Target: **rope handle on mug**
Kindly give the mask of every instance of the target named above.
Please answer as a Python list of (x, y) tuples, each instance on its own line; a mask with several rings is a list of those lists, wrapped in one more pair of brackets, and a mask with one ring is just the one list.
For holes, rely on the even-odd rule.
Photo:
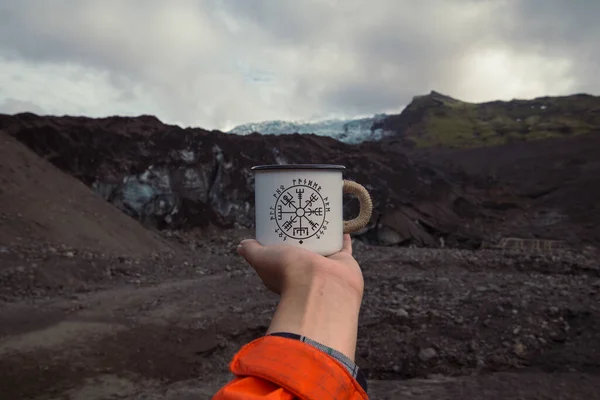
[(343, 193), (356, 195), (360, 203), (360, 211), (357, 217), (348, 221), (344, 221), (344, 233), (351, 233), (356, 232), (364, 228), (369, 222), (372, 215), (373, 205), (371, 197), (368, 191), (361, 185), (353, 181), (347, 180), (343, 180)]

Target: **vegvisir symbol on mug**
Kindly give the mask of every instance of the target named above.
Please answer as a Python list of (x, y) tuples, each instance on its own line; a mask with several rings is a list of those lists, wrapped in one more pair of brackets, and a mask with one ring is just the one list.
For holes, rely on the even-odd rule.
[(322, 188), (318, 183), (311, 180), (302, 178), (298, 179), (292, 179), (292, 184), (289, 186), (281, 185), (273, 194), (275, 201), (275, 205), (270, 207), (270, 219), (276, 222), (276, 227), (275, 231), (284, 242), (289, 238), (295, 240), (300, 244), (305, 240), (312, 237), (319, 239), (325, 234), (329, 221), (326, 220), (326, 215), (330, 210), (330, 205), (328, 197), (323, 197), (320, 192)]

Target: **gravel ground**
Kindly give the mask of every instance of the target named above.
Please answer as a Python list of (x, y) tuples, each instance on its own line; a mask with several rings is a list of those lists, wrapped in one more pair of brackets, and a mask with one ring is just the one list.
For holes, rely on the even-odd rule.
[[(6, 399), (170, 399), (209, 398), (229, 377), (226, 366), (237, 348), (265, 332), (277, 299), (265, 290), (251, 269), (234, 253), (235, 245), (248, 232), (234, 231), (225, 236), (192, 239), (168, 234), (193, 250), (189, 254), (157, 253), (144, 258), (103, 254), (64, 246), (36, 245), (0, 248), (0, 391)], [(597, 257), (567, 251), (545, 254), (504, 253), (490, 250), (472, 251), (370, 247), (356, 241), (355, 254), (364, 271), (366, 288), (360, 321), (357, 363), (368, 374), (371, 398), (449, 399), (453, 398), (488, 399), (590, 399), (600, 391), (600, 267)]]

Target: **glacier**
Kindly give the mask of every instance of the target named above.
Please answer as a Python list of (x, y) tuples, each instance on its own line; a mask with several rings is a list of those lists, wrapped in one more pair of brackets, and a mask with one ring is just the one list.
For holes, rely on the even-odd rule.
[(373, 125), (385, 118), (388, 114), (377, 114), (372, 117), (361, 118), (357, 119), (331, 119), (311, 122), (299, 121), (289, 121), (277, 120), (243, 124), (235, 127), (227, 132), (239, 135), (245, 135), (257, 132), (264, 135), (277, 135), (298, 133), (301, 134), (312, 134), (331, 137), (339, 141), (351, 144), (356, 144), (361, 142), (378, 140), (387, 135), (382, 129), (373, 129)]

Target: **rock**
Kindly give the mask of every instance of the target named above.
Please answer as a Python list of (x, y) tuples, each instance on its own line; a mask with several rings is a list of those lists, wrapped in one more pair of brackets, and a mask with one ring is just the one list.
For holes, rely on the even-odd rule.
[(421, 349), (418, 356), (421, 361), (426, 362), (436, 357), (437, 353), (434, 348), (424, 348), (426, 349)]
[(72, 258), (74, 257), (74, 253), (70, 251), (68, 252), (67, 252), (63, 255), (66, 255), (64, 256), (68, 258)]
[(402, 308), (398, 308), (400, 309), (393, 310), (394, 315), (401, 318), (407, 318), (409, 317), (409, 313), (404, 309)]
[(526, 352), (526, 348), (524, 344), (523, 345), (520, 341), (516, 341), (514, 345), (514, 353), (519, 356), (523, 356), (525, 353)]
[(404, 240), (397, 232), (390, 228), (385, 226), (381, 226), (377, 231), (377, 239), (380, 244), (385, 245), (396, 245), (400, 243)]
[(498, 292), (502, 290), (501, 289), (498, 285), (492, 283), (488, 285), (489, 290)]
[(402, 284), (396, 284), (394, 287), (394, 289), (398, 291), (405, 292), (407, 291), (406, 287)]

